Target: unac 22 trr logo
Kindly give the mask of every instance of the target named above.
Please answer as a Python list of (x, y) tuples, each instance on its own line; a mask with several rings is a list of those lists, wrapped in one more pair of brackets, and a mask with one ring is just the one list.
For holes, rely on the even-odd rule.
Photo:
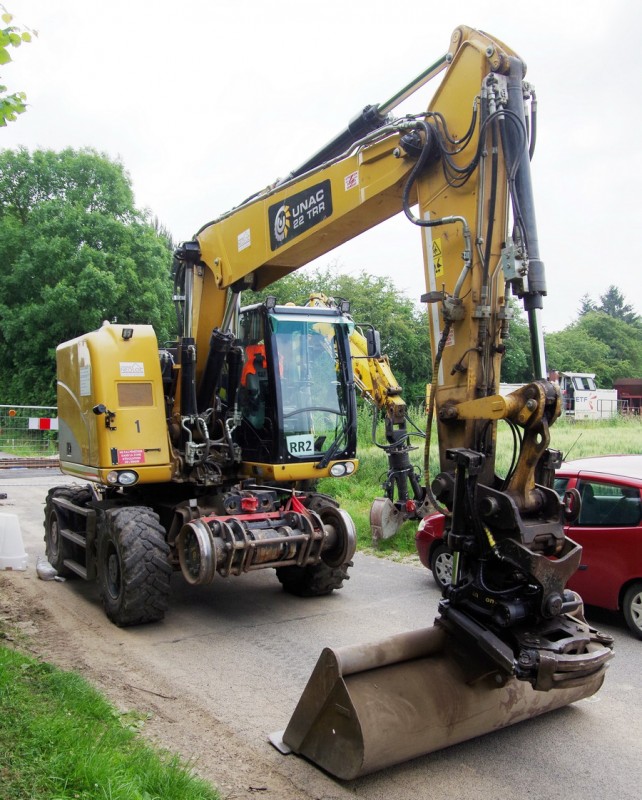
[(329, 217), (332, 213), (332, 204), (331, 183), (328, 179), (322, 182), (283, 199), (268, 208), (268, 217), (270, 232), (271, 249), (275, 250), (287, 243)]

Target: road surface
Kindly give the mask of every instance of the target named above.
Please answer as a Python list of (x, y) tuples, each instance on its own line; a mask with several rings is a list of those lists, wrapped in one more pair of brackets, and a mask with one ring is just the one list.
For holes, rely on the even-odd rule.
[(642, 783), (642, 642), (633, 638), (618, 615), (589, 609), (589, 620), (616, 637), (616, 654), (600, 694), (571, 706), (470, 742), (349, 782), (335, 780), (299, 757), (280, 755), (268, 742), (268, 734), (285, 727), (323, 646), (365, 642), (433, 623), (439, 597), (429, 572), (416, 563), (400, 563), (359, 553), (346, 588), (326, 598), (300, 599), (284, 594), (272, 570), (216, 581), (208, 587), (189, 587), (178, 574), (173, 576), (170, 609), (163, 623), (121, 630), (105, 618), (95, 587), (76, 579), (63, 583), (38, 581), (35, 570), (36, 557), (43, 554), (43, 508), (48, 486), (71, 481), (54, 471), (4, 470), (0, 472), (0, 512), (18, 514), (30, 565), (26, 572), (0, 572), (0, 615), (24, 630), (33, 651), (56, 664), (80, 672), (123, 710), (135, 709), (149, 716), (143, 732), (157, 743), (190, 759), (198, 773), (219, 787), (224, 798), (262, 797), (274, 800), (340, 800), (344, 798), (436, 800), (457, 798), (463, 800), (529, 798), (575, 800), (616, 797), (620, 800), (638, 800)]

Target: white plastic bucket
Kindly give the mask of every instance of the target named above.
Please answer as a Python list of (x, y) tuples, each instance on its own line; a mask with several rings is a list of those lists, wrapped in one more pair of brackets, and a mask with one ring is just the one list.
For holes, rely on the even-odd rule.
[(14, 514), (0, 513), (0, 570), (26, 570), (28, 558), (24, 548), (22, 536), (20, 528), (18, 516)]

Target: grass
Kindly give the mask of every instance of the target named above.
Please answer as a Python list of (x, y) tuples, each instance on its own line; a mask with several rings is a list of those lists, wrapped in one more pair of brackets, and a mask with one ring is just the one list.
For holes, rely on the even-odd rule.
[(145, 718), (132, 712), (122, 715), (78, 675), (60, 670), (0, 644), (0, 795), (3, 800), (171, 800), (218, 800), (219, 796), (209, 785), (195, 776), (190, 767), (171, 754), (154, 750), (135, 733)]
[[(359, 427), (359, 470), (349, 478), (340, 480), (326, 479), (320, 482), (319, 490), (335, 497), (354, 520), (357, 530), (359, 549), (389, 556), (402, 557), (416, 553), (414, 540), (417, 524), (415, 520), (404, 523), (393, 537), (378, 544), (375, 551), (372, 545), (369, 520), (370, 505), (375, 498), (383, 495), (381, 485), (387, 472), (387, 460), (384, 452), (372, 445), (370, 411), (365, 407), (360, 410)], [(574, 420), (561, 417), (551, 429), (551, 448), (557, 449), (572, 459), (616, 453), (629, 454), (642, 454), (642, 419), (638, 417), (617, 417), (606, 420)], [(496, 466), (499, 474), (506, 474), (512, 457), (512, 437), (506, 425), (501, 423), (498, 427), (498, 440)], [(432, 478), (439, 472), (435, 425), (432, 440), (430, 467)], [(418, 438), (413, 441), (419, 447), (411, 456), (412, 462), (423, 472), (423, 440)], [(421, 430), (425, 427), (425, 416), (415, 409), (410, 416)], [(383, 433), (379, 431), (378, 442), (384, 441)]]

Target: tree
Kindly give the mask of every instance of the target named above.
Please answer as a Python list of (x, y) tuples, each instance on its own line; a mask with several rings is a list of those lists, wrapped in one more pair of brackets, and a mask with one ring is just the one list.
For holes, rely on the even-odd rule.
[(514, 298), (510, 298), (509, 303), (514, 315), (509, 328), (509, 338), (505, 340), (506, 350), (502, 361), (501, 374), (501, 381), (508, 383), (525, 383), (532, 380), (533, 374), (530, 346), (530, 336), (528, 324), (523, 315), (521, 308)]
[(623, 321), (629, 324), (636, 324), (640, 322), (640, 317), (634, 312), (633, 308), (630, 304), (626, 304), (622, 293), (616, 286), (611, 285), (605, 294), (600, 296), (601, 303), (595, 309), (612, 317)]
[(582, 296), (580, 303), (580, 307), (578, 313), (580, 317), (591, 311), (596, 310), (596, 305), (590, 297), (588, 293), (587, 293)]
[(633, 325), (600, 311), (593, 311), (587, 313), (562, 331), (546, 335), (546, 341), (549, 361), (557, 370), (595, 373), (598, 386), (609, 389), (615, 379), (621, 377), (633, 377), (642, 374), (642, 328), (638, 325)]
[(431, 377), (431, 361), (427, 315), (386, 278), (373, 276), (363, 271), (355, 277), (341, 272), (336, 264), (310, 272), (299, 271), (282, 278), (258, 294), (249, 292), (243, 295), (243, 303), (259, 302), (270, 294), (275, 295), (279, 303), (292, 302), (304, 305), (312, 292), (321, 292), (336, 299), (350, 300), (350, 313), (358, 325), (372, 324), (380, 332), (383, 352), (389, 356), (393, 371), (403, 390), (403, 396), (407, 403), (422, 403), (425, 397), (425, 388)]
[[(31, 31), (22, 29), (16, 25), (12, 25), (13, 17), (4, 6), (0, 4), (1, 17), (4, 27), (0, 29), (0, 65), (5, 65), (12, 60), (9, 47), (17, 48), (24, 42), (31, 42), (32, 34), (38, 35)], [(9, 94), (6, 86), (0, 84), (0, 126), (5, 127), (8, 121), (14, 121), (17, 115), (23, 113), (26, 109), (26, 96), (24, 92), (14, 92)]]
[(47, 404), (55, 402), (55, 347), (59, 343), (99, 327), (104, 319), (153, 324), (161, 342), (169, 337), (173, 323), (170, 274), (171, 252), (168, 240), (154, 229), (147, 216), (135, 209), (130, 180), (122, 165), (90, 150), (54, 152), (17, 150), (0, 152), (0, 261), (5, 268), (0, 288), (0, 356), (4, 381), (0, 386), (0, 402)]

